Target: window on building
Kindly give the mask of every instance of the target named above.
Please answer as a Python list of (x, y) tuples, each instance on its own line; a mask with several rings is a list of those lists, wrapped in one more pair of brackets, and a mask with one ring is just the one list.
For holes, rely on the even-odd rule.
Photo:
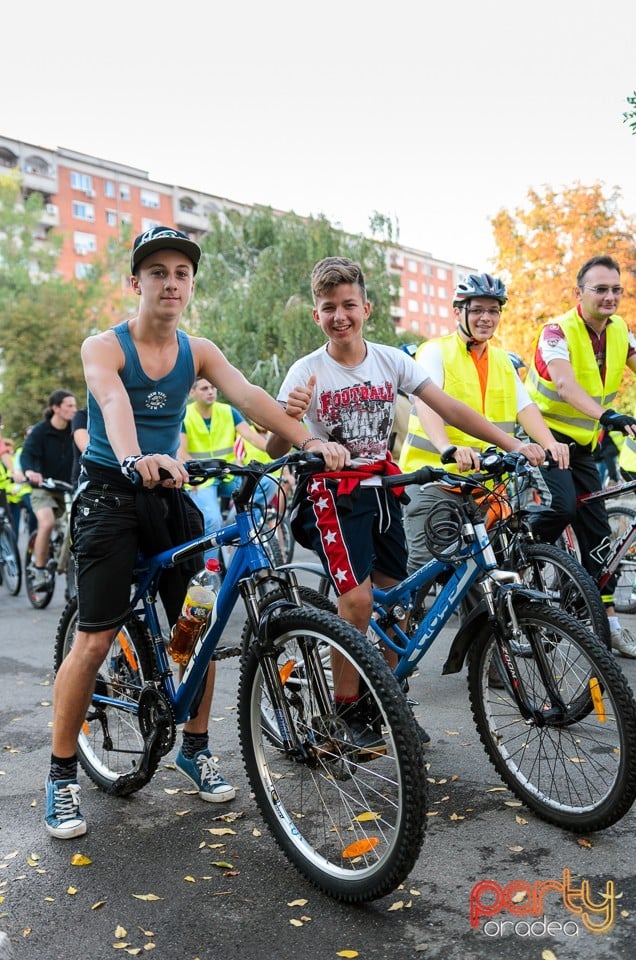
[(191, 197), (187, 196), (183, 196), (179, 198), (179, 208), (182, 212), (193, 213), (195, 209), (195, 202)]
[(115, 183), (109, 179), (104, 182), (104, 196), (108, 198), (115, 198)]
[(79, 262), (75, 264), (75, 277), (80, 280), (85, 279), (93, 272), (93, 266), (89, 263)]
[(413, 293), (417, 293), (418, 291), (418, 284), (416, 280), (409, 280), (408, 282), (408, 286), (409, 292)]
[(437, 270), (437, 276), (439, 280), (446, 280), (447, 278), (447, 271), (446, 269), (442, 267), (438, 267)]
[(73, 238), (74, 249), (77, 254), (82, 255), (96, 252), (97, 246), (96, 236), (87, 232), (74, 231)]
[(75, 190), (80, 190), (87, 193), (92, 191), (92, 177), (87, 174), (71, 171), (71, 188)]
[(410, 323), (410, 328), (412, 331), (419, 332), (419, 324), (417, 320), (412, 320)]
[(447, 292), (445, 287), (444, 287), (439, 286), (438, 289), (437, 294), (440, 299), (446, 299), (447, 297)]
[(432, 317), (436, 314), (436, 310), (435, 305), (431, 303), (430, 305), (429, 303), (429, 313)]
[(119, 214), (120, 223), (125, 224), (132, 224), (132, 214), (123, 212)]
[(161, 225), (157, 220), (146, 218), (142, 218), (142, 233), (153, 228)]
[(88, 203), (77, 201), (73, 201), (72, 206), (72, 214), (74, 218), (87, 221), (94, 222), (95, 218), (94, 206), (92, 203)]
[(439, 316), (444, 318), (448, 318), (449, 314), (449, 309), (445, 306), (439, 306), (438, 309), (438, 314)]
[(410, 313), (415, 313), (419, 312), (419, 304), (417, 300), (413, 299), (408, 299), (408, 309)]
[(160, 197), (158, 192), (146, 189), (142, 189), (140, 193), (140, 200), (142, 206), (154, 209), (159, 209), (160, 205)]
[(417, 271), (417, 261), (413, 260), (408, 260), (407, 263), (407, 268), (409, 272), (416, 273)]
[(429, 328), (431, 337), (436, 335), (437, 331), (437, 325), (433, 322), (431, 322)]
[(106, 221), (107, 225), (113, 227), (117, 226), (117, 215), (116, 211), (112, 210), (106, 210)]
[(119, 184), (119, 194), (120, 200), (124, 201), (129, 202), (131, 197), (129, 185), (125, 184)]

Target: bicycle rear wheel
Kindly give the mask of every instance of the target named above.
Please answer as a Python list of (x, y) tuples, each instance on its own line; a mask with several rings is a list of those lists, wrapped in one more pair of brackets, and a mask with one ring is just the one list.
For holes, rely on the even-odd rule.
[(565, 611), (587, 627), (609, 650), (610, 646), (609, 623), (597, 585), (589, 573), (571, 556), (555, 545), (539, 542), (535, 543), (517, 542), (513, 549), (513, 564), (526, 584), (546, 594), (557, 607)]
[(524, 719), (507, 683), (493, 684), (490, 667), (500, 654), (491, 629), (485, 621), (471, 648), (468, 671), (470, 701), (476, 727), (492, 764), (513, 793), (540, 817), (565, 829), (585, 831), (602, 829), (618, 821), (631, 807), (636, 797), (636, 706), (630, 689), (612, 654), (585, 628), (562, 611), (547, 604), (525, 601), (514, 605), (525, 648), (535, 649), (540, 643), (552, 674), (551, 681), (564, 704), (564, 711), (553, 702), (539, 670), (536, 654), (514, 657), (514, 665), (534, 714), (531, 720)]
[[(298, 870), (320, 889), (339, 900), (352, 903), (378, 898), (394, 890), (410, 872), (419, 854), (425, 832), (426, 788), (423, 763), (415, 723), (392, 673), (379, 653), (350, 625), (328, 613), (303, 607), (281, 610), (273, 615), (267, 626), (266, 651), (257, 640), (242, 660), (239, 690), (239, 730), (245, 767), (257, 804), (278, 845)], [(363, 761), (346, 723), (336, 715), (333, 705), (333, 681), (325, 652), (338, 654), (355, 667), (361, 678), (368, 715), (387, 747)], [(285, 701), (273, 699), (266, 677), (271, 667)], [(263, 717), (277, 717), (277, 737)], [(288, 729), (282, 713), (283, 701), (288, 710), (292, 730)], [(286, 734), (294, 746), (283, 749)]]
[[(138, 772), (144, 749), (144, 741), (137, 713), (137, 709), (142, 687), (151, 674), (150, 655), (141, 624), (132, 616), (118, 631), (98, 672), (95, 692), (110, 699), (113, 703), (93, 702), (89, 708), (78, 739), (78, 757), (82, 767), (93, 782), (107, 792), (111, 792), (116, 781), (121, 777)], [(73, 598), (66, 606), (61, 616), (56, 635), (54, 664), (56, 672), (73, 647), (77, 630), (77, 598)], [(159, 758), (146, 778), (135, 786), (137, 790), (152, 777)]]
[[(631, 544), (627, 553), (620, 563), (617, 573), (617, 580), (614, 592), (615, 607), (618, 612), (632, 614), (636, 612), (636, 541)], [(607, 513), (612, 533), (612, 545), (628, 530), (636, 525), (636, 509), (618, 504), (614, 504), (607, 507)]]
[(34, 588), (35, 564), (33, 554), (36, 532), (33, 532), (29, 537), (25, 553), (24, 569), (26, 593), (31, 605), (37, 609), (43, 609), (48, 606), (53, 596), (55, 588), (55, 566), (53, 562), (53, 553), (51, 547), (49, 551), (49, 561), (47, 565), (47, 581), (40, 587)]
[(22, 570), (18, 547), (12, 527), (8, 520), (3, 520), (0, 524), (0, 566), (1, 580), (10, 595), (14, 596), (18, 594), (20, 590), (22, 577)]

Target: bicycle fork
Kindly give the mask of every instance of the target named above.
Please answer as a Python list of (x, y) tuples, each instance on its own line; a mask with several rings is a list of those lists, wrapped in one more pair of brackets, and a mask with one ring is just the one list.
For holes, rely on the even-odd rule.
[[(564, 716), (566, 707), (558, 690), (543, 644), (531, 632), (526, 639), (520, 628), (514, 606), (514, 597), (522, 594), (527, 597), (530, 592), (518, 586), (518, 580), (515, 574), (503, 571), (494, 571), (481, 584), (483, 595), (486, 601), (489, 619), (503, 667), (507, 676), (510, 689), (524, 721), (541, 727)], [(513, 648), (515, 641), (520, 645), (529, 639), (532, 655), (551, 705), (548, 709), (532, 705), (518, 669)]]

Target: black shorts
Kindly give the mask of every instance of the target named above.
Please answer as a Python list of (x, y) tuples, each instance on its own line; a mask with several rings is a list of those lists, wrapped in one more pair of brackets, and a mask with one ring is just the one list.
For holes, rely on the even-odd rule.
[[(74, 501), (72, 527), (72, 549), (75, 556), (78, 593), (78, 628), (87, 632), (100, 632), (120, 625), (131, 613), (130, 599), (133, 574), (139, 551), (150, 554), (203, 534), (203, 522), (200, 512), (185, 491), (165, 491), (158, 487), (155, 492), (141, 491), (137, 493), (122, 490), (112, 484), (90, 481), (80, 485)], [(197, 564), (182, 564), (163, 573), (160, 582), (160, 594), (170, 625), (175, 622), (181, 608), (189, 578), (194, 573), (193, 566), (203, 566), (202, 556)], [(148, 514), (148, 507), (152, 508), (156, 523), (157, 542), (153, 543), (144, 542), (144, 516)], [(185, 516), (185, 529), (176, 537), (170, 535), (175, 507)]]
[(360, 585), (374, 570), (398, 582), (406, 577), (407, 553), (399, 501), (393, 493), (378, 486), (358, 486), (350, 496), (336, 498), (338, 480), (320, 479), (310, 481), (294, 518), (294, 532), (298, 540), (318, 554), (339, 596)]

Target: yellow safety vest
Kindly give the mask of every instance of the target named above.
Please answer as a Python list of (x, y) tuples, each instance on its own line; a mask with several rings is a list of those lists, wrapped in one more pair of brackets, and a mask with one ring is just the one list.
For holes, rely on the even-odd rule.
[(636, 440), (631, 437), (625, 437), (620, 452), (618, 462), (620, 469), (636, 474)]
[[(227, 404), (216, 401), (211, 409), (211, 420), (209, 428), (193, 402), (187, 405), (184, 422), (188, 453), (196, 458), (218, 458), (227, 460), (233, 459), (236, 430), (231, 406)], [(215, 480), (210, 480), (199, 486), (203, 487), (213, 484)]]
[[(488, 386), (484, 403), (477, 368), (464, 343), (457, 332), (435, 341), (441, 347), (444, 375), (443, 389), (449, 395), (464, 402), (509, 435), (514, 435), (517, 411), (517, 398), (514, 368), (506, 352), (498, 347), (488, 346)], [(409, 472), (424, 466), (441, 466), (440, 454), (422, 427), (414, 407), (412, 408), (407, 433), (398, 463), (403, 472)], [(468, 446), (479, 451), (490, 445), (455, 427), (447, 425), (446, 430), (451, 445), (458, 446)], [(416, 360), (425, 345), (417, 350)]]
[[(621, 316), (613, 315), (606, 328), (605, 384), (603, 383), (587, 328), (575, 307), (565, 314), (549, 323), (559, 325), (565, 333), (571, 362), (578, 383), (596, 402), (607, 407), (615, 398), (626, 362), (629, 344), (627, 327)], [(584, 446), (590, 444), (592, 449), (596, 446), (601, 429), (598, 420), (588, 416), (560, 399), (553, 381), (541, 378), (533, 360), (525, 382), (531, 397), (537, 404), (549, 428), (569, 437), (577, 443)]]

